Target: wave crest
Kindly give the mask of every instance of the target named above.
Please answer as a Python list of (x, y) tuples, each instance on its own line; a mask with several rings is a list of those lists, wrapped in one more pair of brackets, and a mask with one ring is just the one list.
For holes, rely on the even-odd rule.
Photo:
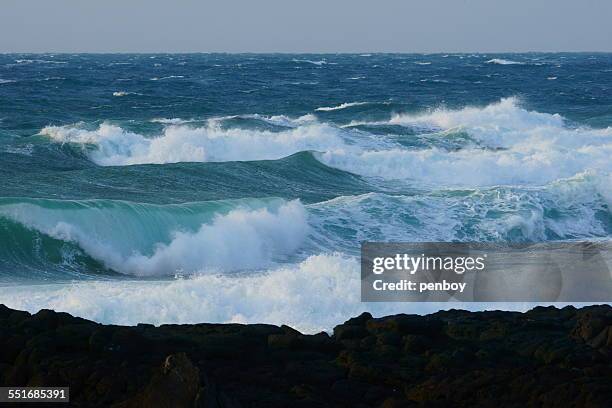
[[(279, 159), (301, 151), (317, 151), (316, 157), (324, 164), (362, 176), (406, 182), (423, 186), (438, 185), (475, 187), (513, 184), (543, 184), (591, 170), (603, 174), (612, 172), (612, 128), (598, 129), (586, 127), (572, 127), (561, 115), (539, 112), (522, 108), (518, 98), (510, 97), (483, 107), (467, 107), (455, 110), (440, 108), (419, 114), (396, 114), (386, 121), (350, 123), (344, 127), (320, 122), (311, 114), (294, 119), (283, 116), (241, 115), (209, 119), (203, 126), (191, 127), (177, 120), (168, 121), (161, 135), (150, 138), (104, 122), (97, 130), (87, 130), (77, 126), (44, 128), (40, 133), (58, 142), (66, 142), (89, 146), (86, 152), (90, 159), (101, 166), (156, 163), (264, 160)], [(395, 133), (394, 127), (408, 130), (405, 134)], [(457, 143), (457, 134), (467, 135)]]
[(102, 263), (110, 269), (123, 274), (143, 276), (203, 273), (208, 272), (230, 272), (245, 269), (257, 269), (266, 267), (291, 255), (303, 243), (308, 231), (306, 210), (299, 201), (267, 200), (249, 200), (197, 203), (186, 205), (161, 206), (146, 204), (135, 204), (112, 201), (68, 202), (48, 200), (31, 200), (27, 202), (9, 202), (0, 206), (0, 215), (60, 241), (75, 243), (92, 258)]
[[(340, 136), (341, 130), (325, 124), (310, 124), (279, 132), (253, 130), (237, 128), (224, 129), (213, 121), (203, 127), (171, 126), (165, 128), (162, 135), (150, 138), (140, 134), (127, 131), (115, 125), (104, 123), (95, 130), (87, 130), (77, 127), (47, 126), (39, 133), (57, 142), (94, 146), (94, 149), (87, 151), (88, 156), (96, 163), (104, 166), (142, 164), (153, 163), (157, 164), (183, 162), (239, 161), (279, 159), (301, 151), (312, 150), (329, 150), (344, 146), (344, 142)], [(284, 121), (282, 117), (272, 117), (271, 121)]]
[(322, 112), (341, 110), (352, 107), (357, 106), (369, 105), (369, 102), (350, 102), (348, 103), (343, 103), (339, 105), (331, 107), (320, 107), (315, 109), (315, 111), (324, 111)]
[(506, 65), (524, 65), (524, 63), (516, 61), (504, 59), (496, 58), (486, 61), (487, 64)]
[(467, 132), (476, 143), (458, 150), (445, 150), (434, 147), (420, 150), (399, 148), (362, 150), (357, 152), (343, 151), (329, 151), (316, 156), (327, 165), (361, 175), (393, 180), (408, 180), (426, 185), (469, 186), (489, 186), (507, 184), (543, 184), (562, 178), (567, 178), (586, 171), (597, 171), (603, 174), (612, 172), (612, 162), (608, 159), (612, 153), (612, 128), (600, 129), (568, 127), (564, 118), (557, 114), (541, 113), (520, 108), (518, 98), (507, 98), (482, 108), (468, 107), (458, 110), (438, 109), (419, 115), (394, 115), (389, 123), (414, 128), (428, 128), (432, 131), (449, 130)]

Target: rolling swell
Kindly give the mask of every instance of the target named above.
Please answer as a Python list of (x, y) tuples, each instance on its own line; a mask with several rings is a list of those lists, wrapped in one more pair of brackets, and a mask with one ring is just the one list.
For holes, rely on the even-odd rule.
[(300, 261), (310, 254), (341, 252), (355, 257), (361, 241), (484, 241), (534, 242), (555, 240), (602, 239), (612, 234), (612, 201), (607, 180), (596, 173), (585, 173), (539, 187), (503, 186), (473, 189), (445, 189), (407, 193), (370, 192), (363, 194), (338, 196), (330, 200), (304, 204), (279, 198), (256, 198), (185, 203), (164, 205), (111, 200), (0, 199), (0, 216), (4, 257), (3, 274), (17, 269), (23, 275), (33, 270), (49, 273), (96, 275), (114, 272), (131, 276), (165, 276), (210, 273), (230, 274), (244, 270), (266, 270), (276, 265)]
[[(290, 199), (299, 198), (306, 203), (328, 200), (339, 195), (361, 194), (376, 189), (360, 177), (328, 166), (315, 159), (311, 152), (302, 152), (277, 160), (248, 161), (215, 163), (177, 163), (161, 165), (152, 164), (117, 167), (96, 166), (87, 159), (84, 166), (80, 160), (77, 168), (59, 170), (46, 167), (48, 160), (38, 157), (35, 150), (32, 156), (23, 156), (0, 162), (0, 173), (4, 177), (2, 194), (6, 196), (80, 200), (97, 198), (104, 199), (163, 204), (230, 199), (238, 199), (244, 197), (266, 197), (275, 196)], [(78, 153), (80, 149), (67, 144), (62, 147), (71, 156)], [(63, 163), (70, 162), (64, 158)]]
[(123, 274), (140, 276), (190, 274), (212, 270), (224, 272), (265, 267), (292, 254), (301, 244), (307, 231), (306, 215), (303, 206), (297, 201), (287, 202), (281, 199), (252, 199), (216, 201), (163, 206), (110, 200), (68, 201), (36, 199), (1, 199), (0, 204), (0, 219), (2, 223), (3, 258), (7, 264), (2, 272), (11, 272), (11, 265), (26, 276), (29, 271), (54, 266), (63, 271), (88, 274), (91, 265), (103, 265), (103, 268), (94, 268), (93, 272), (112, 270)]

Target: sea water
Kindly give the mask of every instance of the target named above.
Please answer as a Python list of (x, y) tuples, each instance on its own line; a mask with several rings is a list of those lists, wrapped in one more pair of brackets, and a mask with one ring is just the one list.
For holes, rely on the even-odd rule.
[[(336, 55), (116, 54), (0, 55), (0, 303), (34, 312), (42, 308), (52, 308), (106, 323), (260, 322), (291, 325), (306, 331), (324, 330), (360, 312), (387, 313), (422, 313), (448, 307), (485, 308), (491, 305), (444, 304), (369, 304), (360, 302), (358, 250), (362, 241), (528, 242), (611, 239), (612, 231), (612, 54), (533, 54)], [(525, 307), (497, 304), (496, 309)]]

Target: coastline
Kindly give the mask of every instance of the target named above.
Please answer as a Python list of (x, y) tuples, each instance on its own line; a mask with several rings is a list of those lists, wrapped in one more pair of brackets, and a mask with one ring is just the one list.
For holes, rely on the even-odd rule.
[(398, 315), (375, 318), (365, 313), (336, 326), (331, 336), (325, 333), (305, 335), (289, 327), (260, 324), (220, 324), (112, 326), (96, 323), (64, 313), (45, 310), (32, 314), (0, 306), (0, 382), (2, 386), (70, 386), (71, 406), (277, 407), (294, 406), (402, 407), (407, 406), (574, 406), (607, 407), (612, 403), (612, 387), (608, 384), (612, 371), (612, 306), (599, 305), (580, 308), (537, 307), (525, 313), (497, 311), (473, 312), (458, 310), (443, 311), (428, 315)]

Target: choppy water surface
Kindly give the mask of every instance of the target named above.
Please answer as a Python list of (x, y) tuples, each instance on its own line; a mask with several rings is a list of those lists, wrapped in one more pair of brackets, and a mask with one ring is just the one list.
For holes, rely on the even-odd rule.
[(324, 329), (357, 312), (414, 311), (414, 305), (360, 305), (358, 252), (360, 241), (529, 241), (607, 239), (612, 235), (612, 54), (402, 55), (13, 55), (0, 56), (0, 302), (34, 311), (45, 306), (109, 323), (225, 321), (289, 323), (306, 330)]

